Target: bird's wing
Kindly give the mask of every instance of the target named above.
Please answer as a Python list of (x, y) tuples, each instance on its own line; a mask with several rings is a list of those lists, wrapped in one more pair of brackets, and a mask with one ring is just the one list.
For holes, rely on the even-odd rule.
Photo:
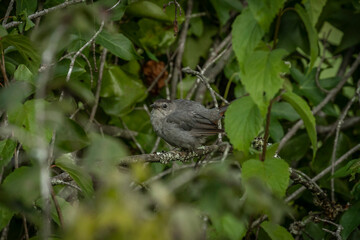
[(224, 131), (219, 129), (218, 128), (217, 123), (212, 122), (212, 121), (207, 118), (202, 114), (197, 113), (193, 111), (181, 111), (181, 113), (173, 113), (168, 116), (166, 120), (167, 122), (175, 124), (179, 128), (186, 131), (190, 131), (196, 136), (204, 136), (213, 135)]

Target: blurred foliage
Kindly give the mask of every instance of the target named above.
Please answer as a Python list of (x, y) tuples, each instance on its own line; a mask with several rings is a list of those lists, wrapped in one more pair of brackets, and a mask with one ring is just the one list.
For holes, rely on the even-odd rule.
[[(336, 168), (333, 176), (326, 174), (318, 183), (319, 187), (330, 195), (332, 178), (335, 182), (335, 201), (345, 208), (330, 224), (319, 221), (308, 221), (314, 212), (326, 219), (323, 211), (307, 190), (288, 202), (283, 200), (300, 187), (290, 179), (289, 166), (313, 177), (331, 165), (333, 148), (337, 160), (360, 142), (359, 78), (358, 55), (360, 48), (360, 3), (356, 0), (214, 0), (205, 1), (185, 0), (101, 0), (96, 1), (66, 0), (5, 0), (1, 3), (0, 50), (0, 239), (225, 239), (334, 239), (333, 235), (323, 229), (335, 232), (339, 223), (342, 227), (341, 239), (360, 239), (360, 166), (359, 153), (355, 152)], [(125, 156), (172, 150), (162, 139), (159, 143), (151, 126), (148, 106), (158, 98), (185, 98), (192, 90), (196, 77), (182, 74), (175, 96), (168, 95), (174, 73), (184, 67), (201, 68), (227, 48), (225, 54), (205, 71), (214, 90), (231, 102), (224, 118), (225, 139), (234, 148), (223, 162), (221, 154), (212, 154), (186, 162), (121, 164)], [(349, 77), (339, 92), (316, 114), (311, 113), (345, 77)], [(201, 90), (202, 86), (196, 89), (193, 97), (209, 107), (213, 106), (210, 94)], [(269, 146), (262, 162), (264, 146), (254, 147), (253, 139), (269, 133)], [(300, 119), (305, 124), (277, 151), (287, 132)], [(335, 136), (337, 122), (351, 98), (353, 102), (346, 116), (340, 133)], [(290, 226), (296, 221), (304, 224), (297, 234)], [(190, 19), (185, 19), (189, 4), (193, 6)], [(182, 32), (188, 20), (187, 33)], [(257, 220), (265, 214), (267, 219)]]

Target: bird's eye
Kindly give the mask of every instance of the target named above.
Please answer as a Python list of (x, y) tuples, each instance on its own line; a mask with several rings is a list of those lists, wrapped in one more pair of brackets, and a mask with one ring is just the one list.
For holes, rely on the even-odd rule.
[(167, 104), (163, 104), (162, 107), (163, 109), (164, 107), (164, 109), (168, 107)]

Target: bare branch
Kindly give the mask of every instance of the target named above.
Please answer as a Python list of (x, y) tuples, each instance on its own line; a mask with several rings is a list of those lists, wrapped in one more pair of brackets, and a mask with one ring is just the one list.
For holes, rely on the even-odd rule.
[[(360, 143), (352, 148), (338, 159), (334, 164), (335, 167), (344, 161), (355, 152), (359, 150), (360, 148)], [(306, 189), (305, 187), (301, 187), (285, 199), (286, 202), (292, 201), (294, 199), (299, 195)], [(315, 182), (320, 179), (331, 171), (332, 166), (330, 166), (326, 168), (313, 178), (311, 180)]]
[(2, 23), (3, 28), (6, 24), (9, 17), (11, 10), (12, 12), (14, 0), (11, 0), (8, 6), (4, 19)]
[(66, 81), (67, 83), (70, 79), (74, 66), (76, 58), (80, 55), (83, 50), (91, 44), (100, 33), (102, 30), (104, 26), (105, 21), (103, 20), (101, 23), (99, 30), (92, 36), (92, 38), (81, 47), (72, 58), (71, 61), (68, 73), (67, 74)]
[(165, 152), (158, 152), (149, 154), (135, 155), (125, 157), (120, 160), (120, 165), (126, 165), (139, 162), (159, 162), (165, 164), (174, 161), (180, 161), (185, 162), (189, 161), (194, 158), (203, 156), (208, 154), (212, 152), (224, 152), (226, 148), (226, 144), (221, 144), (223, 145), (218, 145), (204, 146), (197, 149), (193, 151), (180, 151), (176, 150)]
[[(336, 87), (332, 89), (322, 101), (322, 102), (317, 105), (312, 111), (314, 115), (318, 113), (332, 98), (336, 96), (338, 92), (342, 89), (343, 86), (351, 76), (357, 68), (360, 62), (360, 54), (359, 52), (356, 59), (347, 73), (341, 80)], [(297, 131), (303, 124), (303, 120), (299, 120), (287, 133), (282, 139), (279, 144), (278, 151), (279, 153), (282, 148), (283, 148), (285, 144), (291, 137), (295, 135)]]
[(86, 130), (88, 130), (95, 116), (97, 109), (99, 101), (101, 88), (103, 76), (103, 72), (105, 64), (106, 57), (107, 53), (107, 49), (105, 48), (104, 48), (101, 55), (100, 60), (99, 76), (98, 79), (96, 92), (95, 97), (95, 102), (90, 115), (88, 124), (87, 125)]
[(181, 65), (185, 46), (186, 38), (188, 30), (190, 20), (190, 16), (192, 12), (193, 0), (188, 0), (187, 4), (186, 17), (184, 24), (179, 37), (178, 50), (177, 57), (176, 55), (175, 63), (171, 85), (171, 99), (175, 99), (177, 94), (177, 87), (179, 80), (180, 77), (181, 79)]
[[(70, 0), (63, 3), (47, 9), (42, 10), (28, 16), (29, 21), (30, 20), (43, 16), (56, 10), (64, 8), (70, 5), (72, 5), (84, 2), (84, 0)], [(19, 21), (14, 21), (7, 24), (3, 25), (5, 29), (6, 29), (20, 25), (23, 22)]]
[[(360, 90), (358, 89), (357, 89), (354, 95), (351, 99), (347, 104), (344, 110), (340, 116), (338, 122), (337, 120), (337, 125), (333, 148), (331, 160), (331, 174), (333, 177), (335, 170), (335, 166), (334, 166), (336, 155), (337, 147), (340, 134), (341, 127), (346, 116), (352, 105), (356, 100), (357, 98), (357, 94), (356, 92)], [(331, 198), (334, 203), (335, 200), (335, 191), (334, 178), (331, 178)]]

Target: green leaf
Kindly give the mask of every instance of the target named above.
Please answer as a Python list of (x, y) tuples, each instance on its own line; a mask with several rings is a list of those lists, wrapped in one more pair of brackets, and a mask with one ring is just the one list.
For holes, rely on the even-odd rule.
[(33, 100), (28, 100), (23, 104), (13, 108), (9, 111), (8, 116), (9, 123), (13, 124), (24, 129), (35, 136), (39, 136), (37, 135), (44, 132), (43, 138), (48, 142), (50, 142), (52, 135), (52, 130), (49, 128), (44, 128), (44, 126), (40, 126), (37, 119), (38, 114), (40, 114), (39, 111), (43, 111), (44, 115), (46, 111), (45, 107), (48, 106), (48, 102), (42, 99), (35, 99)]
[(263, 162), (257, 159), (251, 159), (243, 163), (242, 170), (242, 177), (244, 181), (248, 181), (249, 179), (256, 178), (260, 179), (268, 186), (269, 186), (273, 193), (278, 196), (281, 197), (285, 196), (286, 190), (288, 186), (290, 177), (289, 167), (287, 163), (283, 159), (277, 158), (268, 158)]
[(16, 142), (10, 139), (8, 139), (0, 141), (0, 168), (1, 168), (7, 165), (11, 160), (14, 154), (14, 152), (16, 148)]
[(347, 240), (350, 235), (360, 224), (360, 217), (359, 219), (360, 213), (360, 202), (357, 202), (348, 209), (341, 217), (340, 222), (339, 224), (344, 228), (341, 233), (342, 239)]
[(104, 70), (103, 83), (100, 96), (104, 98), (101, 99), (100, 105), (104, 110), (107, 114), (117, 116), (127, 113), (133, 108), (136, 103), (141, 101), (146, 98), (147, 94), (145, 86), (142, 83), (138, 76), (124, 72), (120, 67), (116, 66), (111, 66)]
[(345, 177), (351, 174), (352, 175), (354, 176), (356, 173), (360, 173), (360, 159), (356, 159), (349, 161), (346, 165), (337, 170), (334, 174), (333, 177), (338, 178)]
[(282, 60), (287, 53), (284, 49), (277, 49), (272, 51), (265, 51), (261, 50), (257, 51), (250, 55), (244, 65), (244, 72), (243, 76), (241, 80), (251, 97), (254, 101), (259, 107), (261, 112), (265, 115), (268, 102), (271, 100), (282, 86), (284, 81), (280, 74), (288, 71), (288, 66)]
[[(297, 135), (293, 138), (286, 142), (285, 146), (280, 151), (279, 155), (284, 159), (290, 164), (294, 162), (298, 161), (304, 157), (308, 150), (310, 145), (310, 141), (309, 138), (306, 133), (302, 133), (304, 134)], [(320, 155), (319, 153), (318, 156)]]
[(112, 53), (118, 57), (127, 61), (135, 59), (139, 59), (141, 58), (137, 53), (131, 41), (121, 33), (110, 33), (106, 31), (102, 31), (98, 36), (96, 39), (96, 43), (101, 45), (106, 48)]
[(298, 47), (306, 53), (310, 53), (309, 47), (309, 43), (308, 38), (301, 19), (298, 14), (294, 11), (286, 11), (281, 17), (281, 22), (279, 30), (278, 41), (276, 45), (277, 48), (282, 48), (286, 50), (290, 53), (294, 52)]
[(199, 63), (199, 61), (201, 57), (206, 58), (210, 48), (213, 43), (212, 37), (217, 33), (217, 29), (209, 27), (206, 31), (205, 31), (203, 36), (199, 38), (191, 37), (187, 37), (185, 44), (185, 47), (182, 62), (184, 66), (188, 66), (191, 68), (195, 68)]
[(289, 121), (295, 121), (299, 119), (300, 119), (300, 117), (299, 115), (289, 103), (285, 102), (277, 102), (273, 104), (271, 111), (271, 117), (273, 117), (279, 119), (285, 119)]
[(325, 6), (327, 0), (303, 0), (302, 3), (304, 4), (305, 8), (309, 15), (312, 25), (314, 28), (320, 15), (324, 6)]
[[(317, 69), (313, 67), (312, 71), (308, 72), (309, 73), (304, 74), (296, 68), (291, 68), (290, 71), (291, 75), (298, 84), (298, 87), (297, 91), (311, 101), (314, 105), (318, 105), (326, 96), (326, 94), (320, 90), (318, 86), (316, 85), (315, 78)], [(338, 116), (338, 114), (334, 107), (331, 103), (327, 103), (323, 109), (323, 111), (327, 114), (336, 117)], [(320, 79), (320, 83), (322, 83), (323, 79)], [(323, 84), (322, 87), (324, 87)]]
[[(124, 14), (127, 7), (127, 1), (120, 1), (120, 2), (115, 8), (111, 10), (111, 21), (120, 21), (122, 18)], [(108, 6), (111, 7), (113, 6)]]
[(33, 85), (35, 84), (34, 80), (34, 76), (32, 72), (23, 64), (20, 64), (14, 73), (14, 77), (16, 79), (14, 80), (27, 82)]
[(9, 86), (5, 88), (1, 88), (0, 91), (0, 109), (5, 109), (9, 111), (12, 111), (12, 109), (21, 104), (28, 97), (34, 92), (34, 86), (31, 85), (25, 82), (17, 81), (13, 81), (15, 82), (11, 82)]
[(312, 144), (313, 150), (313, 158), (315, 157), (317, 149), (317, 138), (316, 127), (315, 118), (312, 113), (306, 101), (297, 95), (291, 92), (287, 92), (282, 95), (283, 99), (292, 105), (292, 106), (297, 112), (301, 117), (304, 122), (305, 126), (306, 129)]
[(8, 35), (8, 33), (6, 29), (1, 25), (0, 26), (0, 37), (2, 38), (7, 35)]
[(229, 239), (234, 240), (242, 239), (244, 237), (246, 233), (246, 229), (243, 222), (233, 216), (234, 215), (229, 214), (225, 214), (225, 215), (221, 217), (221, 221), (223, 230), (229, 238)]
[[(56, 199), (60, 209), (61, 213), (64, 214), (64, 212), (72, 212), (72, 210), (75, 210), (73, 206), (63, 198), (58, 196), (55, 196)], [(56, 222), (58, 226), (61, 226), (58, 214), (56, 208), (54, 204), (54, 201), (51, 201), (51, 213), (52, 219)]]
[(302, 20), (305, 26), (308, 35), (310, 47), (310, 61), (308, 69), (309, 72), (313, 67), (318, 55), (319, 50), (318, 47), (318, 39), (317, 32), (315, 28), (312, 24), (311, 20), (308, 14), (302, 6), (296, 3), (295, 10), (298, 14)]
[(270, 125), (269, 132), (271, 137), (275, 142), (279, 142), (284, 135), (284, 131), (282, 126), (278, 120), (276, 119), (278, 118), (271, 117), (270, 121)]
[(248, 153), (250, 145), (252, 141), (258, 134), (260, 130), (262, 125), (263, 119), (258, 108), (249, 96), (247, 96), (242, 98), (238, 99), (231, 103), (227, 110), (225, 114), (225, 130), (229, 138), (235, 149)]
[(162, 21), (167, 21), (171, 22), (173, 20), (165, 13), (164, 13), (163, 9), (154, 3), (149, 1), (138, 1), (130, 4), (126, 10), (126, 14), (132, 15), (138, 17), (149, 18)]
[(264, 230), (270, 237), (273, 240), (292, 240), (294, 239), (290, 233), (283, 227), (279, 225), (272, 222), (266, 221), (262, 223), (261, 226)]
[(265, 32), (262, 29), (254, 18), (249, 9), (244, 9), (240, 15), (236, 18), (232, 25), (232, 46), (236, 56), (240, 65), (240, 69), (243, 70), (243, 66), (248, 56), (253, 52), (255, 48), (259, 43)]
[(38, 166), (28, 167), (24, 166), (16, 169), (6, 177), (4, 181), (1, 186), (7, 196), (11, 196), (12, 201), (19, 201), (27, 207), (32, 207), (34, 201), (40, 197), (40, 172)]
[[(60, 123), (60, 126), (57, 127), (57, 132), (55, 141), (55, 145), (60, 149), (66, 152), (73, 152), (77, 150), (79, 150), (89, 145), (89, 139), (86, 133), (82, 127), (75, 121), (68, 118), (64, 118)], [(66, 128), (66, 131), (61, 130)]]
[(94, 191), (91, 177), (84, 169), (79, 166), (75, 164), (74, 160), (72, 159), (70, 155), (66, 154), (58, 158), (55, 162), (56, 166), (57, 166), (69, 174), (79, 186), (82, 189), (85, 196), (90, 197), (93, 195)]
[(267, 32), (276, 15), (283, 6), (285, 1), (286, 0), (250, 0), (248, 1), (249, 7), (254, 17), (265, 32)]
[(37, 7), (37, 0), (16, 0), (16, 15), (22, 14), (21, 13), (25, 10), (27, 14), (28, 15), (34, 13)]
[(2, 229), (8, 225), (10, 221), (14, 214), (15, 213), (8, 208), (4, 206), (0, 205), (0, 231), (2, 231)]
[(0, 44), (2, 44), (2, 48), (4, 49), (6, 54), (6, 49), (11, 46), (13, 46), (20, 53), (24, 60), (24, 61), (33, 73), (37, 73), (38, 72), (38, 68), (40, 64), (40, 56), (37, 50), (34, 48), (35, 44), (31, 42), (29, 38), (23, 35), (15, 34), (10, 34), (12, 35), (7, 35), (0, 39)]
[(92, 141), (91, 145), (87, 149), (85, 153), (84, 163), (87, 168), (92, 172), (98, 175), (103, 177), (107, 177), (106, 175), (117, 167), (121, 162), (121, 158), (127, 155), (127, 151), (123, 144), (115, 138), (93, 134), (92, 137)]

